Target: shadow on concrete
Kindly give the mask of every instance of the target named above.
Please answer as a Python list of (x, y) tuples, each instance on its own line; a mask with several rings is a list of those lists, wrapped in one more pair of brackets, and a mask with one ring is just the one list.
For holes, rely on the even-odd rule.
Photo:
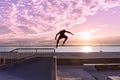
[[(53, 77), (52, 74), (53, 76), (52, 70), (53, 72), (53, 62), (54, 64), (53, 60), (54, 62), (53, 58), (36, 58), (32, 59), (31, 61), (29, 61), (22, 63), (17, 64), (13, 66), (11, 66), (5, 69), (1, 70), (0, 71), (0, 79), (7, 80), (53, 80), (52, 77)], [(7, 79), (6, 77), (11, 77)]]

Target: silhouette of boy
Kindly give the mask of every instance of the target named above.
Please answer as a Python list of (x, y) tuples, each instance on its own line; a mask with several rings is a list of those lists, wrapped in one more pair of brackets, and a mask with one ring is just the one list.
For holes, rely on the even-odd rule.
[[(63, 46), (68, 38), (65, 34), (66, 33), (71, 33), (69, 34), (74, 35), (70, 32), (65, 30), (66, 29), (63, 30), (62, 30), (58, 33), (56, 34), (55, 39), (56, 40), (57, 38), (56, 48), (58, 47), (59, 40), (63, 38), (65, 38), (65, 40), (63, 42)], [(58, 39), (57, 39), (58, 34), (59, 35)]]

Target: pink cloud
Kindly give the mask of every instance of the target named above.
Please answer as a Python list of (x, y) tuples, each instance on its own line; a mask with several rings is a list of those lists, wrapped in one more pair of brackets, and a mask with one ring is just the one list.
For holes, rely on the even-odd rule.
[[(65, 28), (72, 27), (76, 24), (81, 24), (87, 20), (86, 17), (89, 15), (93, 15), (99, 10), (107, 10), (110, 8), (120, 5), (120, 1), (118, 0), (17, 0), (15, 4), (12, 0), (3, 0), (5, 1), (0, 1), (0, 24), (6, 26), (6, 31), (10, 29), (10, 33), (15, 37), (19, 36), (20, 37), (24, 37), (21, 35), (26, 35), (30, 36), (32, 32), (33, 35), (38, 35), (38, 36), (44, 33), (61, 29)], [(4, 33), (6, 32), (2, 32), (0, 33)], [(21, 26), (23, 27), (20, 27)]]

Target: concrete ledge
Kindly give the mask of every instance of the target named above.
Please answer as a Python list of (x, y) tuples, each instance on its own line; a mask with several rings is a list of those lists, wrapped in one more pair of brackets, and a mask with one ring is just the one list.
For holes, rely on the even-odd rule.
[(120, 76), (108, 76), (107, 80), (120, 80)]
[(95, 68), (100, 71), (111, 70), (120, 70), (120, 66), (118, 65), (95, 65)]
[(80, 78), (59, 78), (61, 79), (57, 79), (60, 80), (83, 80)]
[(77, 59), (73, 58), (75, 59), (58, 59), (57, 62), (58, 60), (58, 65), (76, 65), (89, 64), (104, 64), (115, 63), (113, 64), (117, 63), (120, 63), (120, 58), (99, 58), (85, 59)]

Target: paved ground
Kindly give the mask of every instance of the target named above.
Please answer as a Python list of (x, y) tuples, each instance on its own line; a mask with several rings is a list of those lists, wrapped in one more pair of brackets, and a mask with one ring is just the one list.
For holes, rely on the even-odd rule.
[(7, 68), (3, 70), (0, 70), (0, 80), (52, 80), (52, 58), (39, 58), (41, 59), (34, 60), (30, 62), (18, 64), (11, 67)]
[[(96, 79), (86, 71), (85, 71), (83, 66), (58, 66), (58, 79), (60, 80), (64, 80), (64, 78), (69, 78), (66, 80), (70, 80), (68, 79), (71, 78), (74, 80), (94, 80)], [(75, 78), (76, 78), (77, 79), (75, 79)]]
[[(96, 78), (97, 80), (107, 80), (108, 76), (119, 76), (120, 77), (120, 70), (107, 70), (107, 71), (89, 71), (89, 73)], [(120, 79), (117, 79), (117, 80), (120, 80)], [(116, 79), (115, 80), (116, 80)]]
[[(107, 80), (107, 77), (110, 76), (119, 76), (120, 78), (120, 70), (111, 70), (101, 71), (97, 71), (94, 66), (58, 66), (58, 79), (61, 80), (66, 80), (64, 78), (73, 78), (73, 80)], [(68, 80), (70, 79), (66, 79)], [(78, 79), (75, 79), (76, 78)]]

